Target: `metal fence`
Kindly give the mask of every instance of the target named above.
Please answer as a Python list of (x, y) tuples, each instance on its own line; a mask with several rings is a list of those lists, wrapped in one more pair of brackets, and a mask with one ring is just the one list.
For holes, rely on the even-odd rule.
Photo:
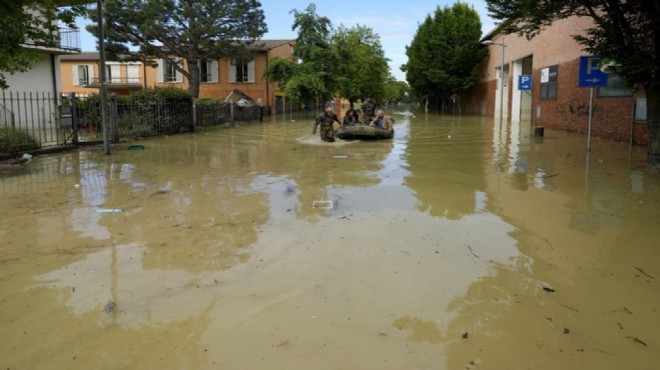
[[(29, 93), (3, 92), (0, 98), (0, 153), (17, 153), (47, 146), (52, 146), (91, 140), (99, 140), (103, 138), (100, 102), (99, 95), (74, 95), (54, 96), (48, 93)], [(154, 100), (144, 102), (134, 102), (118, 96), (111, 95), (108, 100), (107, 123), (113, 141), (118, 141), (122, 138), (131, 138), (181, 133), (194, 131), (196, 127), (213, 127), (230, 124), (235, 121), (256, 122), (260, 121), (263, 114), (269, 114), (261, 107), (254, 104), (240, 106), (223, 102), (217, 103), (193, 104), (188, 101), (174, 102)]]
[(57, 122), (57, 107), (61, 102), (58, 97), (45, 92), (3, 92), (0, 98), (0, 152), (14, 152), (33, 149), (46, 145), (53, 145), (57, 143), (60, 132)]
[(242, 121), (246, 122), (255, 121), (260, 121), (263, 114), (269, 113), (263, 111), (263, 108), (256, 105), (246, 106), (241, 107), (236, 104), (223, 103), (205, 104), (199, 104), (195, 105), (195, 123), (196, 127), (212, 127), (222, 125), (230, 124), (235, 121)]

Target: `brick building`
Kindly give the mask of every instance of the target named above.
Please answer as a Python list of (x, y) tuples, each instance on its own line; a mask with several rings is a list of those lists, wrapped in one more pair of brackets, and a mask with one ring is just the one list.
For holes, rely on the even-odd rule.
[[(554, 23), (529, 41), (525, 36), (499, 34), (497, 29), (483, 38), (493, 42), (489, 47), (489, 55), (478, 68), (478, 85), (461, 95), (461, 104), (463, 113), (500, 117), (500, 96), (503, 95), (503, 117), (506, 122), (518, 122), (584, 134), (588, 131), (589, 88), (578, 87), (579, 58), (588, 54), (571, 36), (577, 34), (583, 34), (585, 30), (593, 25), (591, 18), (581, 17), (571, 17)], [(592, 136), (620, 142), (647, 143), (646, 102), (643, 92), (629, 89), (618, 75), (609, 73), (607, 87), (594, 88), (594, 100)], [(532, 75), (532, 89), (528, 91), (518, 90), (518, 79), (520, 75)], [(501, 75), (504, 76), (504, 94), (499, 93)], [(504, 68), (502, 68), (502, 53), (504, 49)]]

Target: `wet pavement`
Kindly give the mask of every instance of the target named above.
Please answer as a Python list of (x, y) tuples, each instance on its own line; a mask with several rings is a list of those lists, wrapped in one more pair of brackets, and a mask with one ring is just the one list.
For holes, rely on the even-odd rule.
[(645, 148), (596, 140), (587, 155), (585, 137), (546, 129), (544, 139), (534, 138), (528, 123), (499, 124), (490, 118), (441, 116), (393, 108), (396, 134), (392, 141), (323, 143), (311, 134), (311, 120), (299, 116), (267, 117), (265, 124), (242, 124), (237, 127), (141, 141), (142, 148), (120, 148), (107, 157), (98, 149), (36, 157), (26, 167), (1, 173), (0, 188), (0, 368), (29, 369), (654, 369), (660, 360), (660, 177), (644, 169)]

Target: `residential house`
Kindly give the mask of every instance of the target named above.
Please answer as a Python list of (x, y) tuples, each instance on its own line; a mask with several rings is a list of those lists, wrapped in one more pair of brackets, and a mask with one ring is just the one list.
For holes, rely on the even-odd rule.
[[(62, 56), (80, 53), (80, 35), (78, 30), (59, 28), (43, 40), (28, 40), (20, 47), (35, 51), (40, 57), (31, 69), (26, 72), (11, 74), (7, 74), (6, 78), (9, 88), (0, 92), (0, 126), (6, 124), (28, 132), (36, 139), (43, 144), (57, 142), (58, 127), (57, 122), (57, 103), (61, 93), (60, 60)], [(66, 1), (60, 1), (61, 6), (70, 4)], [(51, 20), (56, 24), (57, 20)]]
[[(200, 97), (224, 99), (234, 90), (239, 90), (256, 100), (261, 99), (263, 106), (273, 106), (279, 90), (278, 84), (270, 82), (263, 76), (269, 60), (275, 57), (292, 58), (294, 39), (282, 40), (259, 40), (247, 48), (254, 56), (249, 60), (226, 58), (215, 60), (201, 60), (200, 65)], [(156, 59), (156, 66), (144, 67), (143, 63), (115, 62), (107, 62), (108, 86), (110, 92), (127, 93), (131, 90), (144, 87), (167, 86), (188, 89), (189, 84), (187, 80), (173, 65), (162, 59)], [(79, 55), (62, 58), (62, 91), (83, 94), (98, 92), (99, 60), (98, 53), (83, 53)], [(183, 68), (187, 68), (185, 60), (176, 57), (174, 61), (182, 64)]]
[[(489, 47), (489, 56), (481, 64), (478, 71), (478, 83), (476, 87), (462, 94), (461, 103), (463, 112), (471, 113), (499, 118), (501, 105), (503, 120), (512, 125), (522, 125), (541, 126), (584, 134), (588, 132), (588, 120), (590, 88), (578, 86), (578, 81), (580, 57), (589, 55), (571, 36), (584, 33), (586, 29), (593, 26), (592, 19), (588, 17), (572, 17), (557, 21), (529, 41), (525, 36), (500, 34), (497, 29), (485, 36), (483, 40), (493, 42)], [(607, 86), (594, 88), (592, 136), (622, 142), (647, 143), (646, 104), (644, 92), (636, 92), (626, 86), (622, 79), (614, 73), (608, 73)], [(531, 90), (522, 90), (519, 85), (520, 75), (532, 76)], [(499, 89), (503, 78), (503, 94)], [(501, 58), (504, 51), (504, 64)]]
[[(100, 56), (99, 52), (82, 52), (81, 54), (62, 56), (61, 61), (62, 91), (79, 95), (86, 95), (92, 93), (98, 93), (100, 86)], [(106, 78), (108, 82), (107, 89), (109, 93), (115, 93), (119, 95), (125, 95), (133, 91), (149, 86), (149, 81), (145, 79), (146, 71), (142, 62), (128, 62), (106, 61)]]

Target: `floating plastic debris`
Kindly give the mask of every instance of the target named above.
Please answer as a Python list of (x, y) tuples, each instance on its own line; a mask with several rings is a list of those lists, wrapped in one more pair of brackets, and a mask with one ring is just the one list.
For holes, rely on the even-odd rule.
[(120, 208), (100, 208), (95, 210), (96, 213), (120, 213), (124, 211), (124, 209)]
[(337, 201), (327, 200), (314, 200), (312, 206), (313, 208), (324, 209), (332, 209), (336, 208), (337, 204)]
[(333, 155), (333, 158), (336, 159), (345, 159), (349, 158), (349, 156), (344, 154), (340, 154), (342, 155)]

